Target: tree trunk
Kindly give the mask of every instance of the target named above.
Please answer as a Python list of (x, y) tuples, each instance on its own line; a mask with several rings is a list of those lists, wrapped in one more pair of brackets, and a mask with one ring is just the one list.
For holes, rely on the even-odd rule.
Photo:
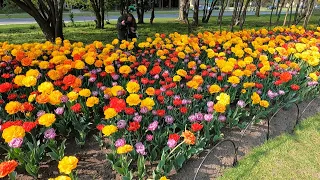
[(125, 1), (124, 0), (120, 0), (120, 14), (123, 15), (125, 10)]
[(285, 26), (286, 25), (286, 21), (289, 11), (289, 7), (288, 7), (284, 18), (283, 25), (281, 26)]
[(291, 24), (292, 16), (293, 4), (294, 0), (292, 0), (290, 7), (290, 15), (289, 17), (288, 28)]
[(231, 31), (233, 31), (234, 26), (239, 24), (240, 20), (240, 18), (242, 11), (244, 0), (236, 0), (235, 3), (233, 14), (231, 24), (232, 22)]
[(257, 0), (256, 3), (256, 10), (255, 14), (258, 18), (260, 16), (261, 2), (261, 0)]
[(248, 6), (250, 2), (250, 0), (247, 0), (247, 1), (242, 12), (242, 14), (240, 20), (240, 28), (242, 31), (243, 27), (244, 23), (245, 23), (246, 14)]
[(139, 24), (143, 24), (144, 22), (144, 15), (145, 7), (144, 9), (145, 5), (145, 0), (136, 0), (136, 7), (137, 7), (136, 9), (138, 18), (138, 22)]
[(104, 5), (104, 0), (90, 0), (92, 8), (93, 8), (96, 18), (95, 22), (96, 24), (96, 28), (99, 29), (103, 29), (104, 27), (104, 10), (105, 12)]
[(189, 26), (189, 21), (188, 17), (190, 4), (189, 5), (189, 0), (184, 0), (184, 5), (185, 5), (183, 9), (183, 21), (188, 23)]
[(55, 37), (59, 37), (63, 38), (63, 23), (64, 25), (63, 20), (63, 8), (64, 2), (59, 1), (61, 2), (60, 3), (56, 1), (54, 1), (55, 5), (56, 20), (55, 31)]
[(154, 14), (155, 8), (155, 0), (152, 0), (152, 10), (150, 20), (150, 24), (153, 24), (153, 21), (155, 17), (155, 12)]
[(277, 24), (278, 25), (282, 11), (283, 8), (286, 0), (283, 0), (281, 4), (280, 10), (279, 11), (277, 15), (276, 25)]
[(273, 12), (274, 9), (273, 9), (275, 2), (275, 0), (273, 0), (271, 14), (270, 13), (269, 26), (269, 30), (270, 30), (272, 22), (272, 18)]
[(307, 23), (308, 25), (311, 16), (314, 9), (315, 0), (311, 0), (311, 2), (309, 3), (305, 18), (303, 24), (303, 25), (306, 30), (307, 27)]
[(203, 8), (207, 9), (203, 12), (205, 12), (204, 14), (203, 21), (201, 22), (205, 23), (208, 23), (214, 8), (216, 5), (218, 1), (219, 0), (212, 0), (210, 7), (210, 8), (211, 9), (207, 10), (208, 8), (206, 6)]
[(100, 7), (101, 21), (101, 27), (104, 28), (105, 13), (105, 1), (104, 0), (100, 0)]
[(206, 18), (208, 6), (209, 0), (205, 0), (204, 5), (203, 13), (202, 22), (204, 23)]
[(298, 11), (301, 7), (300, 8), (301, 0), (299, 0), (297, 4), (295, 13), (294, 18), (294, 22), (296, 25), (297, 19)]
[(183, 9), (183, 19), (185, 23), (186, 21), (188, 28), (188, 35), (190, 35), (192, 31), (191, 24), (190, 25), (188, 16), (189, 6), (189, 0), (184, 0), (184, 3), (185, 5)]
[(179, 21), (183, 20), (184, 14), (183, 16), (184, 12), (184, 8), (185, 4), (183, 3), (186, 1), (182, 0), (179, 0), (179, 16), (177, 20), (181, 20)]
[[(230, 6), (230, 0), (227, 0), (226, 7), (229, 8)], [(223, 3), (222, 2), (222, 4), (223, 4)]]
[[(291, 0), (289, 7), (288, 6), (287, 11), (283, 22), (283, 26), (285, 26), (286, 25), (287, 17), (289, 13), (289, 11), (292, 11), (292, 7), (294, 0)], [(290, 14), (290, 16), (291, 16), (291, 15)], [(290, 25), (290, 22), (289, 23)]]
[(275, 15), (277, 15), (278, 14), (280, 2), (279, 1), (281, 0), (277, 0), (276, 9)]
[(227, 3), (225, 3), (225, 0), (222, 0), (220, 12), (219, 10), (219, 14), (218, 19), (220, 34), (222, 30), (222, 20), (224, 12), (227, 6), (228, 8), (229, 4), (229, 0), (227, 0)]
[(234, 0), (234, 8), (231, 22), (231, 26), (230, 27), (232, 33), (234, 28), (236, 16), (239, 2), (239, 0)]
[(171, 9), (172, 7), (172, 2), (173, 1), (169, 0), (168, 4), (168, 8)]
[[(12, 0), (15, 4), (35, 19), (41, 29), (47, 40), (54, 42), (56, 38), (60, 37), (58, 38), (64, 39), (63, 32), (63, 6), (65, 1), (63, 0), (57, 1), (59, 0), (50, 0), (44, 1), (40, 0), (36, 1), (26, 0)], [(32, 3), (34, 2), (38, 3), (36, 4)]]
[(199, 16), (198, 18), (199, 14), (199, 0), (195, 0), (194, 6), (193, 19), (193, 25), (198, 26), (199, 20)]

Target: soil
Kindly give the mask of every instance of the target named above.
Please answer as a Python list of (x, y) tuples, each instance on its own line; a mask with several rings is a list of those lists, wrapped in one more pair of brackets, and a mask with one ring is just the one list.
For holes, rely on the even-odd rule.
[[(114, 172), (111, 166), (106, 160), (105, 155), (108, 150), (106, 149), (101, 150), (97, 142), (92, 137), (83, 148), (78, 148), (76, 144), (68, 143), (65, 155), (75, 155), (80, 160), (77, 169), (77, 175), (80, 180), (119, 180), (122, 178)], [(226, 169), (232, 167), (234, 156), (234, 151), (230, 142), (224, 142), (210, 153), (202, 165), (195, 179), (200, 180), (204, 180), (215, 179), (223, 174)], [(267, 121), (265, 120), (251, 126), (244, 133), (243, 139), (241, 136), (243, 132), (240, 128), (226, 129), (223, 130), (224, 138), (233, 140), (238, 147), (238, 160), (242, 158), (253, 148), (262, 144), (266, 141), (267, 125)], [(271, 121), (270, 126), (270, 138), (276, 137), (285, 132), (292, 132), (297, 116), (297, 109), (294, 105), (285, 110), (283, 109), (278, 112)], [(193, 157), (184, 164), (183, 168), (173, 175), (169, 177), (172, 180), (193, 180), (196, 172), (204, 157), (210, 149), (209, 148), (197, 156)], [(304, 112), (301, 116), (301, 120), (307, 117), (311, 116), (320, 111), (320, 99), (316, 99), (309, 104), (310, 101), (306, 101), (299, 104), (300, 113)], [(42, 165), (40, 172), (39, 179), (45, 179), (58, 176), (57, 162), (49, 162)], [(30, 176), (20, 175), (16, 179), (27, 180), (32, 179)]]
[[(226, 169), (232, 167), (234, 158), (234, 151), (230, 142), (225, 142), (219, 146), (213, 151), (209, 154), (204, 162), (201, 167), (197, 175), (196, 180), (204, 180), (215, 179), (223, 174)], [(251, 149), (262, 144), (266, 141), (267, 127), (267, 121), (265, 120), (257, 124), (250, 126), (245, 133), (242, 139), (241, 138), (242, 133), (240, 129), (228, 129), (224, 131), (225, 138), (233, 140), (238, 147), (238, 160), (242, 159)], [(278, 112), (270, 122), (270, 139), (280, 135), (286, 132), (291, 133), (296, 122), (297, 112), (297, 107), (293, 105), (287, 109), (283, 109)], [(196, 172), (204, 157), (210, 149), (203, 152), (197, 157), (193, 157), (185, 164), (181, 170), (170, 178), (172, 180), (193, 180)], [(319, 112), (320, 112), (320, 99), (316, 99), (313, 101), (306, 101), (298, 104), (301, 116), (300, 120), (302, 120)]]

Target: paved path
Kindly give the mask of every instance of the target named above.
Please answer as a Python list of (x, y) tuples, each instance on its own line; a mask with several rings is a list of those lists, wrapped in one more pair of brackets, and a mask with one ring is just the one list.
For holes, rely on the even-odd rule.
[[(32, 18), (7, 18), (5, 19), (0, 19), (0, 25), (19, 24), (33, 24), (37, 22)], [(74, 17), (74, 21), (77, 22), (86, 22), (95, 20), (95, 18), (92, 14), (92, 16), (78, 16)], [(178, 11), (177, 13), (163, 14), (157, 14), (157, 12), (155, 12), (155, 18), (177, 18), (178, 16)], [(118, 16), (112, 15), (110, 17), (109, 15), (109, 20), (117, 20), (118, 18)], [(232, 11), (226, 11), (224, 14), (224, 16), (230, 16), (232, 15)], [(144, 18), (146, 19), (150, 19), (150, 12), (149, 12), (145, 14)], [(213, 18), (215, 16), (218, 16), (219, 11), (214, 11), (212, 14)], [(69, 17), (65, 17), (63, 18), (65, 22), (70, 22), (70, 18)], [(270, 14), (270, 12), (263, 11), (259, 13), (262, 15), (267, 14)], [(254, 12), (247, 12), (247, 15), (254, 15)], [(189, 12), (189, 17), (191, 17), (193, 16), (192, 11)], [(202, 14), (203, 13), (199, 13), (200, 18)], [(134, 14), (135, 16), (137, 15), (135, 14)]]

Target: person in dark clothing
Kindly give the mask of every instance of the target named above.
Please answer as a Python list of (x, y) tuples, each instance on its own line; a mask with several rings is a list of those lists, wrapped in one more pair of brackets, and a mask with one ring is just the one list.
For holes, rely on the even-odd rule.
[(118, 38), (120, 41), (125, 40), (131, 39), (133, 38), (137, 38), (136, 29), (137, 31), (137, 25), (134, 17), (132, 14), (128, 13), (129, 14), (124, 14), (124, 15), (119, 17), (118, 19), (117, 26), (118, 34)]

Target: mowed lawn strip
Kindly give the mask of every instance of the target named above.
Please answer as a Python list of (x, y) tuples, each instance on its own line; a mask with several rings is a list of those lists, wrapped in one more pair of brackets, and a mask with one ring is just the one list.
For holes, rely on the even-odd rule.
[(288, 179), (306, 179), (310, 180), (315, 179), (320, 179), (320, 114), (318, 114), (313, 117), (303, 120), (301, 124), (296, 129), (293, 135), (289, 134), (284, 134), (267, 142), (261, 146), (254, 149), (242, 160), (240, 161), (238, 166), (227, 170), (219, 180), (250, 179), (258, 180), (267, 179), (279, 179), (283, 180)]

